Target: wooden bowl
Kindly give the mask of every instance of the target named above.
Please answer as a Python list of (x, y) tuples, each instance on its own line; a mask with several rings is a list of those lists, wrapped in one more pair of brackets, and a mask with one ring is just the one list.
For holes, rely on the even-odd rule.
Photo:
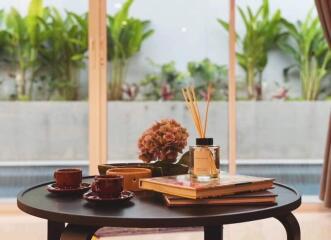
[(112, 164), (104, 164), (98, 165), (99, 174), (102, 175), (106, 175), (107, 170), (115, 168), (145, 168), (150, 169), (152, 173), (152, 177), (157, 177), (164, 176), (162, 168), (158, 166), (154, 166), (153, 164), (147, 163), (114, 163)]
[(142, 178), (148, 178), (152, 176), (152, 172), (150, 169), (146, 168), (112, 168), (107, 170), (106, 175), (118, 175), (123, 176), (124, 180), (124, 190), (133, 191), (140, 191), (139, 184), (139, 179)]

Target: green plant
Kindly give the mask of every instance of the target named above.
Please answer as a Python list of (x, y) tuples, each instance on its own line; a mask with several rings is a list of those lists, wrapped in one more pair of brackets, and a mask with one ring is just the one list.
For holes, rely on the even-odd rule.
[(173, 61), (162, 65), (158, 65), (154, 63), (151, 63), (159, 70), (156, 72), (148, 75), (141, 81), (142, 91), (145, 100), (165, 100), (163, 101), (172, 100), (182, 100), (182, 95), (181, 90), (185, 85), (185, 74), (181, 73), (176, 68), (175, 63)]
[(111, 61), (111, 68), (112, 72), (111, 77), (109, 98), (113, 100), (122, 100), (122, 88), (124, 80), (129, 57), (130, 58), (138, 52), (139, 52), (143, 42), (150, 36), (152, 35), (154, 31), (149, 29), (150, 21), (143, 21), (135, 18), (129, 17), (129, 10), (134, 0), (127, 0), (119, 11), (113, 16), (108, 16), (108, 60)]
[(58, 10), (52, 7), (45, 10), (44, 18), (40, 19), (45, 27), (45, 37), (40, 52), (40, 59), (39, 59), (43, 66), (43, 70), (48, 73), (49, 96), (58, 95), (57, 99), (70, 100), (78, 100), (78, 72), (84, 65), (88, 42), (87, 27), (87, 14), (78, 15), (72, 12), (67, 12), (66, 16), (62, 17)]
[(227, 86), (227, 70), (225, 65), (219, 65), (212, 63), (209, 59), (205, 59), (199, 62), (189, 62), (187, 66), (188, 71), (193, 80), (193, 84), (197, 92), (199, 99), (206, 99), (208, 86), (211, 86), (213, 90), (212, 99), (217, 100), (224, 99), (226, 94)]
[[(246, 73), (247, 94), (250, 99), (260, 99), (262, 94), (261, 87), (262, 75), (268, 61), (268, 51), (275, 46), (275, 44), (281, 35), (281, 13), (279, 9), (271, 16), (269, 9), (269, 0), (263, 0), (262, 4), (255, 13), (254, 13), (250, 7), (246, 7), (246, 11), (239, 7), (238, 8), (241, 17), (244, 23), (246, 30), (245, 36), (241, 37), (237, 34), (237, 38), (241, 46), (241, 52), (237, 52), (237, 56), (238, 62), (241, 67)], [(218, 21), (227, 31), (229, 28), (229, 23), (219, 19)]]
[(294, 68), (299, 70), (301, 83), (302, 97), (306, 100), (315, 100), (318, 98), (321, 88), (321, 81), (330, 71), (331, 55), (325, 40), (323, 34), (318, 17), (313, 17), (311, 10), (303, 22), (299, 21), (297, 24), (293, 24), (283, 18), (282, 22), (288, 33), (282, 37), (282, 41), (279, 41), (279, 46), (286, 54), (290, 55), (295, 62), (295, 65), (284, 70), (285, 77), (288, 78), (289, 72)]
[(8, 51), (7, 47), (8, 45), (9, 37), (8, 33), (6, 29), (5, 22), (5, 14), (4, 10), (0, 10), (0, 61), (4, 61), (4, 60), (9, 57), (7, 55)]
[[(39, 69), (39, 62), (37, 61), (38, 57), (39, 45), (42, 41), (42, 28), (39, 23), (39, 19), (43, 14), (43, 0), (31, 0), (27, 16), (23, 17), (16, 9), (12, 8), (6, 16), (6, 28), (9, 39), (7, 49), (10, 57), (10, 61), (16, 65), (16, 74), (17, 95), (18, 99), (30, 99), (31, 97), (32, 81), (35, 77)], [(28, 86), (30, 83), (30, 90), (28, 90)]]

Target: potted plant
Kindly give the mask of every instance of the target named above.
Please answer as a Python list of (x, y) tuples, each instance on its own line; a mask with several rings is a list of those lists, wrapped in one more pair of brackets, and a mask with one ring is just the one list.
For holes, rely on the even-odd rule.
[(182, 127), (179, 123), (174, 120), (165, 119), (155, 123), (155, 124), (143, 132), (138, 141), (139, 157), (144, 163), (126, 163), (104, 164), (98, 165), (98, 170), (101, 175), (105, 175), (108, 169), (117, 168), (150, 168), (153, 176), (166, 176), (184, 174), (188, 174), (189, 164), (189, 156), (188, 151), (180, 156), (180, 155), (187, 144), (188, 133), (186, 129)]
[(161, 167), (164, 175), (172, 175), (183, 174), (188, 172), (188, 166), (180, 163), (180, 160), (178, 160), (178, 156), (183, 150), (187, 144), (188, 133), (186, 129), (182, 127), (179, 123), (174, 120), (162, 120), (157, 122), (152, 126), (144, 132), (138, 141), (139, 155), (139, 159), (143, 160), (146, 163), (150, 163), (151, 165)]

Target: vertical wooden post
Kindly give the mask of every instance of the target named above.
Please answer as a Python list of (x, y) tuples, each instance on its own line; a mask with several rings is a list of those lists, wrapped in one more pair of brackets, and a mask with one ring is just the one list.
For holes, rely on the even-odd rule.
[(107, 72), (107, 54), (106, 21), (106, 0), (89, 0), (88, 26), (89, 34), (89, 114), (89, 171), (91, 175), (96, 174), (98, 172), (97, 168), (98, 164), (107, 163), (107, 82), (106, 78)]
[(228, 100), (228, 118), (229, 140), (229, 172), (235, 175), (236, 171), (236, 75), (236, 41), (235, 18), (235, 0), (230, 0), (229, 28), (229, 70), (228, 89), (229, 93)]

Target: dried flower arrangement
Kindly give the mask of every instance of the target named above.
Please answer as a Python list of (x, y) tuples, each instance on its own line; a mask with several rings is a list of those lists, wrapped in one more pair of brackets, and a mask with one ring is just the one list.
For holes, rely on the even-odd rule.
[(186, 129), (182, 127), (179, 123), (174, 120), (165, 119), (155, 123), (152, 127), (148, 129), (143, 133), (138, 142), (139, 154), (139, 158), (145, 162), (148, 163), (159, 160), (162, 161), (167, 161), (172, 163), (176, 161), (179, 153), (181, 153), (187, 144), (187, 139), (189, 135)]

